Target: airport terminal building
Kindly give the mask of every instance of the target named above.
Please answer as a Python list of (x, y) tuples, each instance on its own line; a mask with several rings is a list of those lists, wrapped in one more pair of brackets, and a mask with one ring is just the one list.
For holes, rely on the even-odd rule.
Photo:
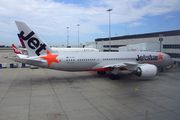
[[(122, 47), (128, 46), (132, 47), (132, 45), (138, 46), (139, 45), (143, 43), (145, 43), (147, 47), (149, 43), (152, 49), (153, 46), (151, 45), (155, 44), (159, 44), (159, 50), (157, 50), (155, 51), (160, 51), (160, 48), (162, 50), (161, 51), (170, 55), (173, 59), (174, 60), (176, 65), (180, 65), (180, 30), (175, 30), (173, 31), (169, 31), (152, 33), (140, 34), (134, 35), (130, 35), (115, 37), (111, 37), (111, 51), (113, 52), (117, 52), (121, 50), (122, 49), (118, 49)], [(101, 38), (95, 39), (95, 42), (96, 46), (101, 45), (103, 46), (103, 51), (109, 52), (109, 37), (107, 38)], [(143, 49), (139, 49), (139, 51), (149, 51), (144, 49)], [(157, 45), (153, 47), (155, 48), (153, 49), (157, 49)], [(160, 46), (160, 41), (162, 41), (161, 48)], [(127, 49), (127, 51), (132, 51), (128, 49)], [(135, 50), (133, 49), (132, 49), (133, 51)]]

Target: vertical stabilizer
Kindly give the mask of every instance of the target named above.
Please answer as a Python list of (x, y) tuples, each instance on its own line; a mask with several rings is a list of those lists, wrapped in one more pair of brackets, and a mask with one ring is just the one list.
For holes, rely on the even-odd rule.
[(49, 46), (30, 28), (23, 22), (15, 21), (16, 24), (19, 30), (21, 38), (22, 38), (27, 49), (27, 50), (29, 57), (34, 56), (40, 56), (44, 54), (47, 54), (47, 49), (50, 53), (54, 53), (53, 52)]
[(13, 43), (12, 45), (14, 52), (14, 53), (19, 54), (23, 54), (21, 52), (17, 50), (17, 48)]
[(22, 46), (22, 48), (26, 48), (22, 38), (20, 34), (17, 34), (19, 39)]

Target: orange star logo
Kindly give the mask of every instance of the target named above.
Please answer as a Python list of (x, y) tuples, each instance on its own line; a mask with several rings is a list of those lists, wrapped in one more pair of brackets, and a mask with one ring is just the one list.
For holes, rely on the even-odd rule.
[(49, 67), (52, 62), (59, 63), (59, 61), (55, 58), (59, 55), (52, 55), (47, 49), (47, 56), (39, 57), (45, 59), (46, 59), (48, 63), (47, 67), (48, 66)]
[(160, 55), (156, 55), (158, 56), (158, 60), (161, 60), (159, 59), (163, 60), (163, 55), (159, 54)]

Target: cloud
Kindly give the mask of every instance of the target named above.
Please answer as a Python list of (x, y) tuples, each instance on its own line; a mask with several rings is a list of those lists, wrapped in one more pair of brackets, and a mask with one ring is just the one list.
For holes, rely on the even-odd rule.
[(128, 25), (126, 26), (130, 27), (134, 27), (142, 25), (145, 25), (143, 23), (139, 22), (133, 22)]
[(176, 16), (169, 15), (164, 18), (166, 19), (170, 19), (175, 17)]
[(70, 3), (56, 2), (52, 0), (10, 0), (0, 0), (0, 32), (10, 32), (8, 33), (14, 32), (16, 28), (13, 20), (23, 21), (29, 25), (33, 29), (41, 34), (49, 36), (53, 35), (60, 36), (66, 36), (66, 28), (69, 27), (69, 31), (72, 36), (77, 34), (77, 24), (80, 24), (81, 35), (86, 34), (99, 34), (105, 32), (99, 27), (102, 25), (109, 25), (109, 15), (106, 9), (112, 8), (111, 15), (111, 24), (131, 23), (127, 27), (133, 27), (138, 26), (143, 24), (139, 21), (143, 19), (147, 16), (161, 15), (169, 12), (176, 11), (180, 10), (179, 6), (180, 2), (179, 0), (120, 0), (89, 0), (89, 5), (85, 4), (85, 6), (82, 4)]

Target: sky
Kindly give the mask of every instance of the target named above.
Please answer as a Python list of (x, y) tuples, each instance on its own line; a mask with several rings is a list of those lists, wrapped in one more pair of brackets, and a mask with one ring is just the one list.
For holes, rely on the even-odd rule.
[[(87, 42), (94, 42), (98, 38), (104, 38), (109, 37), (109, 12), (106, 11), (109, 9), (114, 9), (110, 12), (111, 28), (111, 37), (119, 36), (149, 33), (167, 31), (176, 30), (180, 30), (180, 0), (0, 0), (0, 45), (4, 45), (11, 46), (11, 44), (20, 45), (19, 38), (18, 40), (17, 33), (19, 32), (16, 26), (14, 21), (20, 21), (24, 22), (36, 33), (50, 46), (58, 46), (67, 45), (67, 31), (69, 38), (69, 45), (78, 45), (78, 27), (79, 29), (79, 39), (80, 43), (84, 44)], [(79, 23), (79, 27), (77, 26)]]

